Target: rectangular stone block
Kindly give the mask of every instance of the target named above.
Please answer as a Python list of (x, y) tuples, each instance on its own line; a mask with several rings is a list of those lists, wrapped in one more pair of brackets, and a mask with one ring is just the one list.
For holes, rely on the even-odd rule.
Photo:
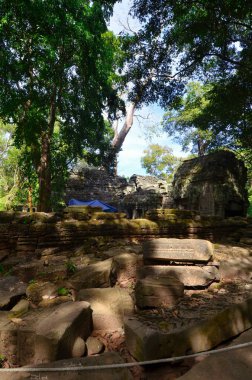
[(206, 287), (210, 285), (214, 281), (219, 281), (220, 277), (218, 269), (214, 266), (207, 265), (203, 266), (183, 265), (147, 265), (139, 270), (139, 276), (142, 278), (149, 276), (165, 277), (169, 277), (173, 276), (183, 283), (186, 288), (202, 287)]
[(213, 247), (212, 243), (206, 240), (198, 239), (187, 239), (165, 238), (160, 238), (158, 239), (147, 240), (143, 242), (143, 255), (145, 263), (154, 262), (180, 262), (203, 263), (207, 263), (211, 259), (213, 252)]
[(197, 324), (167, 332), (163, 332), (149, 326), (136, 318), (125, 318), (125, 330), (126, 344), (129, 351), (132, 356), (139, 361), (151, 360), (171, 357), (184, 355), (188, 353), (195, 353), (208, 350), (252, 327), (252, 299), (249, 299), (242, 303), (234, 305), (218, 313), (214, 316)]
[(135, 291), (136, 305), (140, 308), (150, 308), (161, 307), (165, 305), (167, 307), (176, 305), (181, 297), (183, 296), (184, 288), (184, 284), (174, 277), (149, 277), (137, 281)]

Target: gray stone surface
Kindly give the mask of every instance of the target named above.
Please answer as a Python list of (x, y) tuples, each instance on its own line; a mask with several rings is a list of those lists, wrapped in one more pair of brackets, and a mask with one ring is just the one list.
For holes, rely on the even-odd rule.
[(183, 296), (184, 288), (184, 284), (176, 278), (171, 276), (169, 277), (149, 277), (137, 281), (135, 291), (136, 304), (139, 308), (160, 307), (164, 306), (169, 307), (176, 305), (179, 301), (179, 299)]
[[(28, 370), (21, 373), (9, 373), (5, 372), (1, 373), (1, 380), (72, 380), (81, 380), (85, 379), (100, 380), (134, 380), (128, 368), (120, 368), (118, 369), (96, 369), (80, 371), (81, 370), (76, 370), (60, 372), (41, 371), (32, 372)], [(96, 366), (112, 364), (123, 363), (124, 361), (118, 353), (112, 352), (107, 352), (97, 356), (93, 356), (82, 358), (67, 359), (55, 361), (51, 363), (32, 366), (32, 368), (62, 368), (73, 367), (82, 368), (88, 366)]]
[(23, 295), (25, 295), (27, 284), (19, 280), (17, 277), (13, 276), (6, 276), (8, 277), (1, 278), (0, 281), (0, 310), (8, 309), (8, 308), (11, 304), (19, 299)]
[(163, 332), (147, 325), (136, 318), (133, 317), (125, 319), (125, 325), (126, 345), (132, 356), (139, 361), (144, 360), (149, 360), (182, 355), (190, 352), (194, 353), (210, 349), (252, 327), (252, 298), (240, 304), (234, 305), (226, 309), (212, 317), (197, 324), (168, 332)]
[(190, 262), (195, 263), (199, 262), (204, 263), (208, 262), (212, 256), (213, 252), (213, 247), (212, 243), (206, 240), (198, 239), (186, 239), (164, 238), (157, 239), (147, 240), (143, 242), (143, 255), (145, 263), (152, 262), (165, 261), (169, 262), (173, 261), (182, 262)]
[(206, 287), (210, 285), (214, 281), (219, 281), (219, 277), (220, 278), (218, 269), (214, 266), (203, 266), (173, 265), (163, 265), (165, 266), (157, 265), (147, 265), (142, 267), (139, 274), (142, 278), (148, 276), (155, 276), (162, 277), (173, 276), (183, 283), (186, 288), (197, 287)]
[(78, 294), (77, 299), (89, 302), (91, 306), (92, 311), (93, 325), (94, 330), (100, 330), (113, 331), (119, 328), (123, 328), (123, 323), (124, 317), (128, 315), (132, 315), (134, 311), (134, 305), (133, 301), (131, 297), (125, 289), (115, 288), (108, 288), (100, 289), (81, 289)]
[(112, 263), (112, 259), (108, 259), (94, 264), (89, 265), (82, 269), (78, 271), (71, 277), (70, 282), (74, 289), (94, 288), (98, 287), (105, 288), (110, 286), (110, 275)]
[[(208, 357), (198, 364), (196, 365), (184, 375), (178, 378), (178, 380), (211, 380), (215, 379), (222, 380), (251, 380), (252, 376), (252, 350), (250, 345), (249, 347), (236, 350), (228, 352), (217, 354), (213, 356)], [(250, 329), (242, 334), (232, 342), (231, 346), (251, 342), (252, 340), (252, 330)]]

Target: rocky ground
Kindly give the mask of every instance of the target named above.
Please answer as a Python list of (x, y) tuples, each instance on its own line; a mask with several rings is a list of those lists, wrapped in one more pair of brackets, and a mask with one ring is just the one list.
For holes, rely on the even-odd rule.
[[(207, 289), (185, 289), (184, 296), (176, 306), (170, 307), (164, 304), (157, 308), (145, 310), (135, 310), (136, 317), (141, 321), (152, 328), (165, 332), (174, 331), (181, 328), (209, 318), (230, 305), (239, 303), (251, 297), (252, 289), (252, 246), (241, 244), (219, 243), (215, 242), (213, 261), (219, 262), (220, 281), (212, 283)], [(12, 274), (31, 285), (36, 282), (43, 283), (49, 281), (56, 284), (56, 289), (67, 289), (67, 294), (57, 294), (57, 299), (61, 298), (59, 302), (64, 301), (75, 300), (76, 295), (69, 285), (76, 272), (96, 263), (112, 258), (123, 253), (131, 253), (137, 255), (137, 266), (142, 265), (141, 254), (141, 243), (136, 240), (123, 240), (100, 242), (94, 239), (92, 247), (80, 247), (72, 252), (61, 252), (56, 249), (46, 249), (38, 254), (38, 258), (17, 263), (15, 257), (9, 257), (2, 266), (2, 278)], [(157, 379), (172, 380), (180, 377), (201, 359), (189, 359), (182, 362), (162, 366), (132, 367), (131, 372), (135, 380), (153, 380)], [(134, 361), (126, 347), (124, 332), (120, 327), (114, 330), (106, 331), (94, 331), (91, 335), (97, 338), (102, 345), (101, 350), (117, 352), (128, 362)], [(126, 289), (128, 293), (132, 295), (136, 279), (133, 271), (131, 275), (115, 279), (114, 287)], [(49, 303), (54, 301), (44, 298), (37, 300), (28, 296), (29, 308), (39, 309), (39, 302)], [(10, 367), (14, 365), (4, 358), (0, 359), (0, 367)], [(22, 323), (22, 315), (13, 315), (14, 323)], [(55, 299), (53, 294), (51, 300)]]

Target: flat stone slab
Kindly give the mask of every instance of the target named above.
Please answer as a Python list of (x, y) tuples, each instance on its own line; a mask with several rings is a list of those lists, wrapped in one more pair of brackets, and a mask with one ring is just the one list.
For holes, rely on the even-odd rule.
[(9, 276), (0, 279), (0, 309), (5, 310), (7, 310), (10, 305), (14, 302), (18, 300), (22, 295), (25, 295), (27, 284), (19, 280), (17, 277), (13, 276)]
[(163, 261), (164, 262), (180, 262), (203, 263), (207, 263), (211, 258), (213, 254), (213, 247), (212, 243), (206, 240), (198, 239), (187, 239), (165, 238), (160, 238), (158, 239), (147, 240), (143, 242), (143, 253), (144, 263), (157, 262)]
[(147, 308), (153, 308), (165, 306), (168, 307), (176, 305), (181, 297), (183, 296), (184, 291), (184, 287), (183, 283), (174, 277), (148, 277), (137, 281), (135, 291), (136, 304), (140, 309)]
[(183, 283), (186, 288), (199, 287), (205, 287), (209, 286), (212, 282), (221, 280), (218, 269), (214, 266), (205, 266), (171, 265), (147, 265), (140, 269), (139, 275), (143, 278), (149, 276), (168, 277), (173, 276)]
[[(98, 380), (133, 380), (133, 377), (128, 368), (106, 369), (81, 370), (81, 368), (89, 366), (97, 366), (113, 364), (120, 364), (124, 362), (121, 356), (115, 352), (107, 352), (100, 355), (81, 358), (67, 359), (55, 361), (50, 363), (33, 366), (27, 366), (30, 368), (66, 368), (66, 370), (60, 372), (40, 371), (32, 372), (27, 369), (27, 371), (17, 373), (15, 372), (11, 373), (1, 372), (1, 380), (77, 380), (89, 379)], [(76, 370), (69, 371), (67, 368), (72, 368), (77, 366)]]
[[(251, 380), (252, 374), (252, 350), (250, 345), (249, 347), (227, 352), (222, 353), (207, 357), (205, 359), (195, 366), (185, 374), (176, 380), (211, 380), (215, 379), (224, 380)], [(239, 345), (237, 344), (247, 343), (252, 341), (252, 330), (250, 329), (234, 340), (230, 346)]]
[(171, 330), (171, 332), (164, 332), (147, 325), (135, 317), (130, 317), (125, 319), (125, 328), (126, 344), (131, 355), (139, 361), (157, 359), (184, 355), (187, 353), (195, 353), (208, 350), (252, 327), (252, 299), (249, 299), (242, 303), (234, 305), (218, 313), (214, 316), (208, 319), (188, 327)]
[(94, 330), (100, 330), (113, 331), (119, 328), (123, 328), (124, 321), (124, 317), (128, 315), (132, 315), (134, 311), (134, 304), (133, 300), (129, 294), (125, 289), (115, 288), (106, 288), (102, 289), (97, 288), (93, 289), (83, 289), (79, 291), (77, 298), (79, 300), (87, 301), (91, 305), (93, 322), (93, 326)]

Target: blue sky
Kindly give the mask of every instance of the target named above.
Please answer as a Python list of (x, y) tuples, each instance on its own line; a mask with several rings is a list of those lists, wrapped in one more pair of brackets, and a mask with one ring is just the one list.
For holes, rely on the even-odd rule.
[[(128, 177), (134, 174), (146, 175), (146, 171), (141, 166), (140, 160), (143, 155), (143, 151), (147, 148), (150, 143), (153, 143), (168, 146), (172, 148), (175, 155), (180, 156), (185, 156), (185, 154), (181, 152), (180, 146), (174, 143), (166, 133), (159, 133), (159, 135), (152, 134), (152, 138), (148, 132), (153, 125), (160, 125), (164, 111), (156, 105), (153, 105), (148, 107), (144, 107), (139, 111), (136, 112), (137, 115), (141, 115), (143, 117), (135, 117), (133, 125), (124, 142), (122, 151), (119, 153), (118, 166), (118, 174)], [(132, 0), (123, 0), (123, 1), (115, 5), (113, 18), (111, 20), (109, 28), (117, 34), (123, 29), (123, 25), (127, 25), (128, 11)], [(137, 29), (137, 22), (129, 18), (130, 28)]]

